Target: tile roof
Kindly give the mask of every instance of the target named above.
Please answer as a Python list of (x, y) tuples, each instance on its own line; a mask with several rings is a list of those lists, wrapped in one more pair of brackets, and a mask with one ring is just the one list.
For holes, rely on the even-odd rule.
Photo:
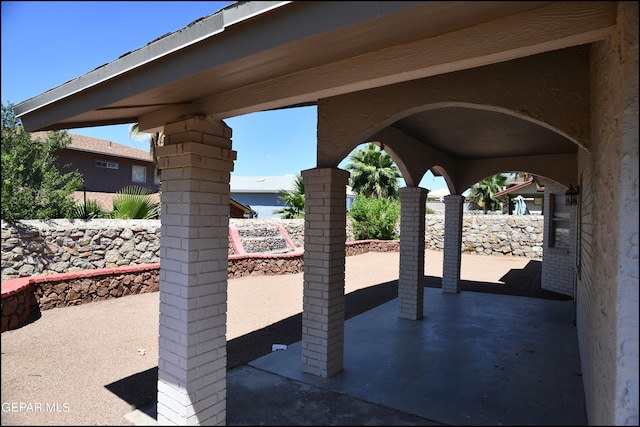
[[(138, 149), (110, 141), (87, 136), (69, 133), (73, 141), (65, 148), (67, 149), (108, 155), (117, 157), (128, 158), (152, 162), (152, 157), (148, 151)], [(35, 139), (45, 139), (47, 132), (34, 132), (30, 135)]]
[[(523, 189), (530, 185), (534, 183), (534, 178), (530, 178), (528, 181), (522, 182), (507, 188), (499, 192), (494, 194), (494, 198), (496, 198), (515, 191)], [(536, 192), (544, 192), (544, 187), (539, 186), (536, 181)]]

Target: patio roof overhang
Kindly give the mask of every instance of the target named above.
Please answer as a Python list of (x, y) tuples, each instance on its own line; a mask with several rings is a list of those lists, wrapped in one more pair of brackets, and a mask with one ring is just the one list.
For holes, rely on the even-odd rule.
[(90, 72), (16, 105), (15, 110), (27, 131), (66, 129), (138, 122), (141, 131), (158, 131), (166, 122), (179, 117), (197, 114), (222, 119), (258, 111), (314, 104), (322, 98), (475, 67), (596, 41), (608, 37), (616, 22), (616, 2), (427, 2), (404, 1), (348, 2), (321, 2), (246, 1), (234, 3), (175, 32), (154, 41)]

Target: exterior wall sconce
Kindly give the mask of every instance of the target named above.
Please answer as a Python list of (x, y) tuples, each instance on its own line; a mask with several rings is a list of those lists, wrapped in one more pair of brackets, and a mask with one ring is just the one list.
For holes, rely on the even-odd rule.
[(565, 196), (565, 205), (570, 206), (572, 206), (577, 205), (579, 192), (579, 187), (575, 189), (571, 183), (570, 186), (568, 190), (566, 191)]

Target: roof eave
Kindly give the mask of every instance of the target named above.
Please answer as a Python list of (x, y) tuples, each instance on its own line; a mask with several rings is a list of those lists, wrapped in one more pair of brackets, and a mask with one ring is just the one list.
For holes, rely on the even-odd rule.
[(122, 124), (135, 122), (138, 118), (132, 117), (90, 123), (67, 123), (63, 126), (56, 126), (52, 123), (45, 123), (37, 117), (37, 111), (54, 104), (57, 104), (81, 92), (87, 91), (126, 73), (167, 56), (223, 32), (226, 28), (240, 23), (258, 15), (291, 3), (291, 1), (237, 1), (211, 15), (199, 19), (183, 28), (154, 40), (134, 51), (125, 53), (115, 60), (38, 95), (14, 105), (15, 116), (20, 119), (27, 131), (69, 129), (67, 128), (115, 124)]

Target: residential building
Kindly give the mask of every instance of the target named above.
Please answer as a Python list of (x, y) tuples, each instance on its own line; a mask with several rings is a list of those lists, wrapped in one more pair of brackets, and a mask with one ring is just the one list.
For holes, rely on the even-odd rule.
[[(101, 139), (77, 134), (69, 133), (72, 142), (58, 153), (57, 165), (69, 165), (69, 170), (77, 170), (82, 175), (84, 182), (83, 189), (74, 193), (74, 197), (79, 203), (88, 200), (96, 200), (104, 210), (109, 211), (113, 209), (112, 198), (118, 192), (129, 186), (140, 186), (146, 188), (159, 202), (158, 193), (160, 184), (158, 172), (148, 151)], [(30, 135), (35, 139), (42, 139), (47, 132), (35, 132)]]
[[(160, 182), (158, 170), (154, 164), (151, 154), (147, 151), (106, 140), (77, 134), (70, 133), (71, 143), (60, 152), (56, 161), (57, 165), (69, 165), (69, 169), (79, 171), (84, 181), (83, 190), (74, 192), (74, 199), (80, 203), (90, 200), (95, 200), (104, 210), (109, 211), (113, 209), (113, 198), (116, 193), (129, 186), (140, 186), (149, 190), (156, 202), (160, 202), (159, 196)], [(251, 218), (256, 216), (256, 212), (241, 202), (230, 198), (230, 218)], [(35, 140), (45, 137), (46, 132), (35, 132), (30, 134)]]
[[(255, 218), (262, 219), (281, 218), (283, 214), (274, 212), (283, 209), (285, 205), (278, 195), (281, 190), (292, 191), (295, 187), (296, 176), (292, 175), (270, 176), (237, 176), (231, 173), (230, 186), (230, 196), (237, 201), (251, 208), (256, 214)], [(346, 200), (348, 209), (355, 198), (355, 195), (349, 186), (347, 189), (347, 196)]]
[(282, 214), (273, 213), (284, 207), (284, 203), (279, 199), (279, 190), (293, 190), (296, 177), (293, 175), (271, 176), (237, 176), (231, 173), (230, 188), (230, 197), (243, 204), (251, 207), (252, 210), (256, 212), (256, 218), (260, 219), (281, 218)]
[(543, 214), (544, 194), (545, 188), (536, 177), (532, 177), (525, 181), (512, 182), (503, 190), (494, 194), (494, 198), (503, 202), (503, 213), (513, 214), (515, 209), (517, 199), (520, 195), (529, 214)]

